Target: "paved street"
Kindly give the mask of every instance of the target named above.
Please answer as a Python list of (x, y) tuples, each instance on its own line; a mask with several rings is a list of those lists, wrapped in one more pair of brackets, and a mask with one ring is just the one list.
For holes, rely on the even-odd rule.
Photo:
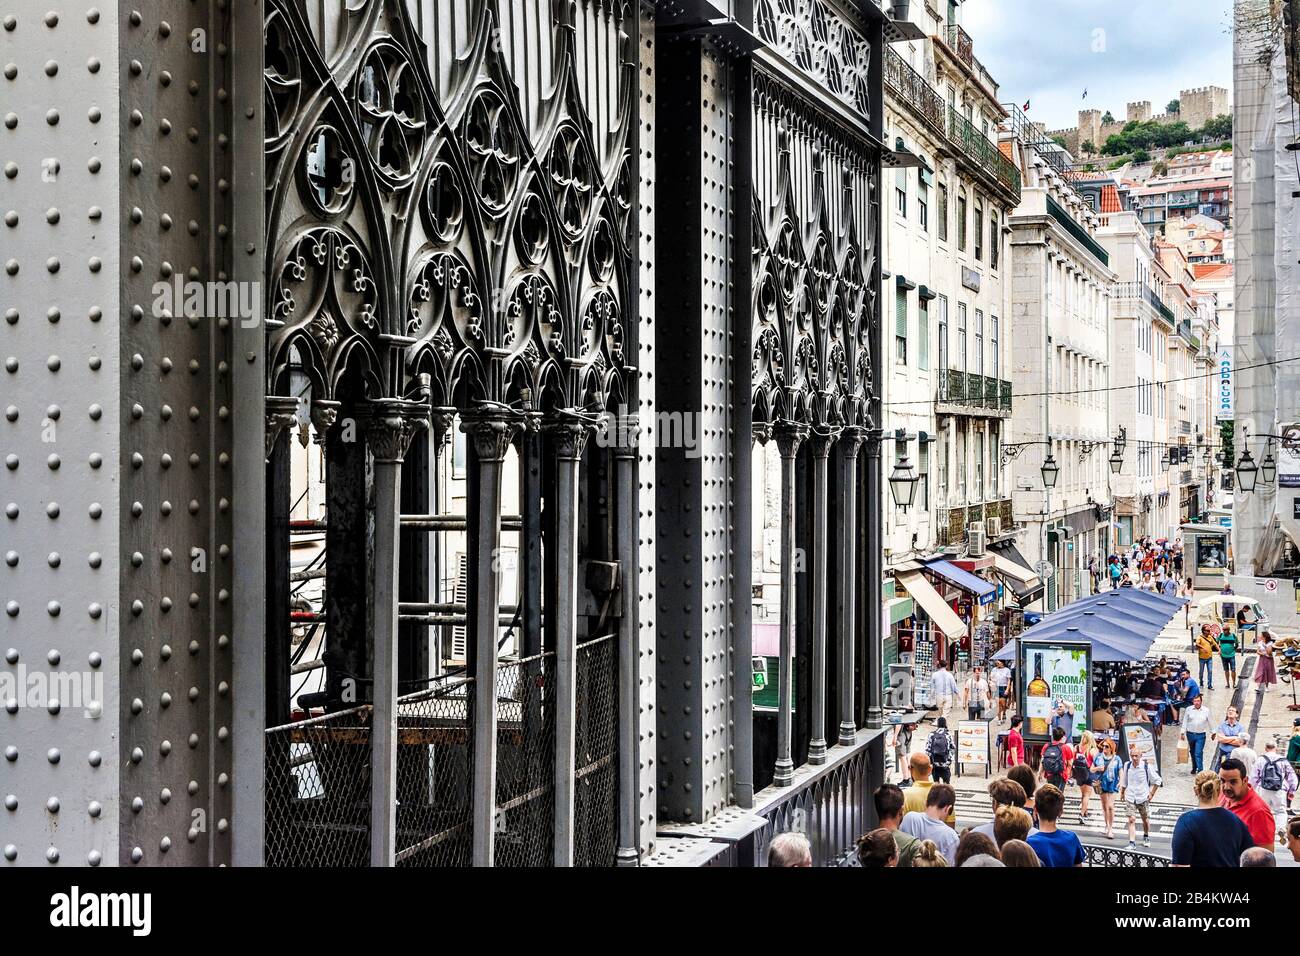
[[(1266, 690), (1253, 683), (1255, 660), (1252, 644), (1239, 656), (1240, 679), (1235, 689), (1228, 689), (1217, 660), (1213, 687), (1205, 688), (1206, 704), (1218, 722), (1229, 705), (1236, 706), (1248, 730), (1252, 747), (1261, 753), (1265, 742), (1280, 733), (1283, 754), (1295, 714), (1286, 708), (1292, 702), (1290, 685), (1280, 683)], [(1173, 829), (1179, 816), (1197, 804), (1193, 796), (1190, 764), (1177, 764), (1178, 732), (1173, 728), (1165, 728), (1161, 741), (1164, 784), (1156, 796), (1151, 815), (1152, 848), (1137, 847), (1140, 851), (1168, 857)], [(1064, 826), (1078, 833), (1085, 844), (1124, 847), (1128, 841), (1123, 810), (1117, 811), (1114, 840), (1105, 839), (1099, 799), (1090, 800), (1090, 821), (1080, 824), (1078, 789), (1071, 784), (1067, 790)], [(957, 774), (954, 767), (953, 783), (958, 795), (956, 811), (958, 830), (985, 823), (992, 817), (986, 782), (994, 777), (977, 773)], [(1179, 614), (1164, 630), (1151, 649), (1152, 656), (1194, 658), (1194, 651), (1183, 614)], [(929, 715), (913, 737), (912, 751), (922, 752), (937, 713)], [(1299, 866), (1284, 852), (1278, 859), (1279, 866)], [(962, 715), (955, 709), (949, 715), (950, 727)], [(997, 730), (1006, 728), (1008, 721), (994, 722)], [(1215, 592), (1197, 592), (1198, 599)], [(1207, 741), (1207, 765), (1211, 750)]]

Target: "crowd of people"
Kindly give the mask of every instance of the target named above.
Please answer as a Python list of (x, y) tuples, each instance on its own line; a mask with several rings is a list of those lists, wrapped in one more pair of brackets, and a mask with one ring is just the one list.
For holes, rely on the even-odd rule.
[[(912, 779), (906, 788), (890, 782), (879, 786), (873, 796), (878, 826), (858, 839), (854, 852), (838, 864), (871, 868), (906, 867), (1024, 867), (1070, 868), (1084, 866), (1088, 859), (1081, 839), (1063, 823), (1065, 800), (1063, 788), (1023, 763), (1014, 766), (987, 786), (994, 816), (991, 822), (957, 831), (955, 816), (956, 792), (950, 784), (933, 781), (930, 757), (916, 752), (908, 763)], [(1198, 806), (1179, 816), (1172, 837), (1172, 865), (1176, 867), (1274, 867), (1274, 816), (1242, 760), (1229, 756), (1216, 771), (1201, 770), (1192, 781)], [(1138, 821), (1149, 839), (1148, 807), (1162, 783), (1153, 763), (1138, 754), (1123, 762), (1105, 745), (1100, 749), (1102, 806), (1109, 818), (1117, 801), (1125, 808), (1131, 840)], [(804, 833), (791, 832), (776, 836), (768, 847), (768, 866), (813, 867), (812, 847)], [(1300, 818), (1290, 820), (1281, 836), (1284, 850), (1300, 863)]]
[(1149, 536), (1142, 538), (1126, 550), (1109, 554), (1103, 567), (1097, 555), (1089, 557), (1087, 564), (1092, 592), (1097, 594), (1102, 590), (1103, 574), (1110, 588), (1133, 587), (1172, 596), (1193, 597), (1192, 581), (1190, 577), (1184, 578), (1184, 559), (1182, 543), (1163, 540), (1153, 542)]

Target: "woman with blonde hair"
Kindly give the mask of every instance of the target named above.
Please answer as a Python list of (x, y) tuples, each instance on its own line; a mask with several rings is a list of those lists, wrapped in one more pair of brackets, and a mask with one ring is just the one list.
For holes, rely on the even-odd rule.
[(1030, 868), (1041, 867), (1041, 861), (1031, 846), (1022, 840), (1009, 840), (1001, 846), (1001, 858), (1005, 866), (1011, 868)]
[(948, 861), (942, 854), (934, 840), (921, 840), (912, 863), (912, 867), (931, 868), (942, 868), (950, 866)]
[(1100, 751), (1094, 760), (1093, 767), (1099, 792), (1106, 838), (1113, 839), (1114, 809), (1120, 783), (1120, 779), (1123, 762), (1117, 754), (1115, 741), (1108, 737), (1101, 741)]
[(1172, 865), (1176, 867), (1238, 867), (1242, 853), (1254, 846), (1254, 840), (1247, 826), (1231, 811), (1221, 806), (1221, 783), (1218, 774), (1211, 770), (1204, 770), (1194, 776), (1193, 789), (1199, 808), (1182, 813), (1178, 818), (1172, 838)]
[(1080, 822), (1085, 825), (1088, 821), (1088, 809), (1094, 786), (1100, 774), (1094, 772), (1093, 765), (1100, 751), (1092, 731), (1086, 730), (1082, 734), (1073, 762), (1072, 775), (1080, 790)]

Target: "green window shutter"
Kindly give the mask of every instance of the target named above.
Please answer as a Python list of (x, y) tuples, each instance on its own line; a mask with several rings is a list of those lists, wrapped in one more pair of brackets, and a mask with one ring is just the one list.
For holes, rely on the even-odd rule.
[(917, 345), (918, 367), (922, 369), (929, 369), (929, 313), (928, 302), (922, 298), (919, 305), (918, 314), (918, 338)]

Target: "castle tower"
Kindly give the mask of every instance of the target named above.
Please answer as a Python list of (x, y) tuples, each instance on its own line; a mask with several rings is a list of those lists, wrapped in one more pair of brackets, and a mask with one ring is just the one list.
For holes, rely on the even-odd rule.
[(1151, 101), (1136, 101), (1127, 104), (1127, 120), (1131, 122), (1135, 121), (1140, 122), (1144, 122), (1150, 119), (1152, 115)]

